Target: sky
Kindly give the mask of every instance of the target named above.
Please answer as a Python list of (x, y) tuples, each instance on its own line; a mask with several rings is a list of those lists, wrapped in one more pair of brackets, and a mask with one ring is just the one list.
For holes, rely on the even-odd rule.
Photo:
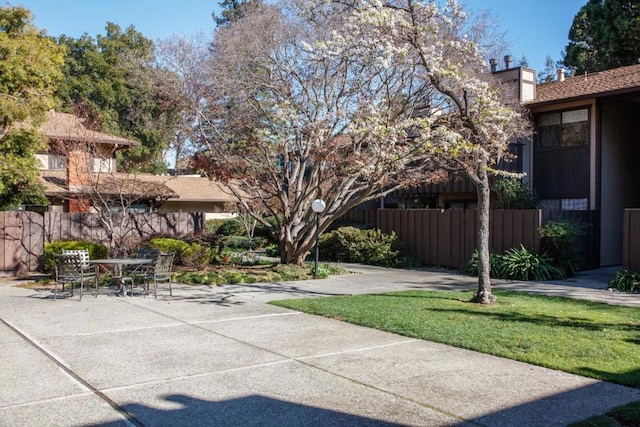
[[(124, 29), (132, 25), (143, 35), (152, 40), (169, 38), (173, 35), (189, 36), (201, 32), (213, 32), (214, 24), (211, 13), (218, 10), (218, 0), (8, 0), (13, 6), (24, 5), (34, 14), (34, 24), (52, 36), (66, 35), (77, 38), (85, 33), (93, 37), (105, 33), (106, 22), (112, 22)], [(461, 0), (467, 10), (488, 9), (496, 19), (496, 24), (504, 31), (505, 37), (511, 47), (510, 53), (516, 62), (525, 56), (530, 67), (538, 71), (543, 70), (546, 57), (550, 55), (554, 61), (561, 59), (561, 53), (568, 42), (567, 35), (574, 16), (588, 0), (541, 0), (535, 1), (503, 0)]]

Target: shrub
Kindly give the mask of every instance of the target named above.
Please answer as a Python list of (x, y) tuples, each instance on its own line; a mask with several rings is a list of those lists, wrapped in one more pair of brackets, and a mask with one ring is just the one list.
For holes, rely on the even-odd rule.
[(640, 275), (633, 271), (624, 269), (616, 272), (616, 273), (609, 283), (608, 288), (612, 288), (624, 292), (640, 292)]
[(209, 219), (205, 221), (205, 226), (204, 230), (206, 234), (217, 234), (220, 227), (226, 220), (224, 219)]
[(270, 245), (269, 245), (264, 248), (265, 254), (266, 256), (279, 258), (281, 254), (280, 255), (280, 250), (278, 245), (276, 244), (272, 244)]
[(61, 240), (45, 244), (43, 257), (44, 259), (44, 268), (46, 272), (50, 272), (54, 270), (55, 263), (52, 256), (54, 253), (58, 254), (62, 253), (62, 250), (69, 250), (88, 249), (90, 258), (94, 259), (107, 258), (108, 254), (108, 248), (104, 245), (78, 240)]
[(504, 178), (496, 181), (492, 187), (497, 197), (496, 208), (501, 209), (534, 209), (537, 207), (538, 199), (534, 189), (530, 185), (522, 183), (518, 178)]
[(174, 261), (174, 264), (179, 265), (185, 265), (185, 260), (189, 259), (192, 253), (191, 245), (181, 240), (170, 238), (154, 238), (150, 240), (150, 246), (154, 248), (158, 249), (163, 252), (175, 252), (176, 254)]
[[(508, 250), (503, 254), (490, 254), (490, 269), (491, 277), (510, 280), (529, 280), (540, 281), (564, 279), (566, 277), (562, 268), (554, 265), (551, 258), (545, 254), (540, 255), (530, 252), (522, 244), (520, 248), (513, 248)], [(463, 272), (469, 275), (478, 276), (478, 254), (475, 250), (471, 258), (463, 268)]]
[(541, 281), (562, 279), (567, 278), (563, 268), (553, 265), (553, 260), (546, 254), (539, 255), (528, 251), (522, 244), (519, 249), (513, 248), (506, 251), (503, 255), (498, 258), (496, 269), (496, 277), (512, 280), (528, 280)]
[(278, 218), (272, 216), (270, 217), (265, 217), (266, 221), (274, 227), (275, 231), (271, 232), (268, 228), (263, 225), (259, 223), (256, 226), (254, 236), (257, 237), (262, 237), (266, 239), (270, 243), (274, 244), (278, 244), (279, 236)]
[(583, 247), (580, 240), (585, 233), (585, 228), (590, 225), (583, 222), (567, 220), (559, 220), (557, 221), (550, 221), (545, 225), (539, 229), (541, 240), (541, 251), (546, 252), (556, 266), (563, 268), (567, 277), (573, 276), (580, 268), (583, 261), (582, 257)]
[(236, 219), (228, 219), (224, 220), (217, 230), (217, 234), (225, 236), (246, 236), (246, 231), (244, 227), (241, 222)]
[(246, 236), (239, 236), (227, 236), (220, 240), (221, 245), (226, 248), (234, 249), (249, 250), (259, 248), (264, 246), (267, 242), (265, 238), (259, 237), (255, 237), (252, 239)]
[(320, 242), (320, 252), (325, 259), (374, 265), (387, 266), (392, 266), (396, 265), (399, 252), (396, 242), (397, 238), (395, 233), (385, 234), (378, 229), (372, 230), (363, 230), (353, 227), (341, 227), (322, 236)]
[[(472, 276), (478, 276), (478, 253), (476, 249), (472, 254), (471, 258), (465, 264), (462, 269), (462, 273)], [(500, 255), (494, 253), (490, 253), (490, 273), (491, 277), (496, 277), (495, 273), (498, 269), (498, 263), (500, 260)]]

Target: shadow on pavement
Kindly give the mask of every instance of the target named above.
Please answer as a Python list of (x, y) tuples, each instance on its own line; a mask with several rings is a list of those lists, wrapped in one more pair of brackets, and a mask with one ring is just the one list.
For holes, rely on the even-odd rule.
[[(135, 403), (125, 405), (121, 407), (131, 415), (131, 422), (138, 425), (205, 426), (251, 426), (270, 427), (314, 425), (321, 426), (365, 426), (380, 427), (401, 425), (311, 406), (293, 403), (258, 395), (254, 395), (223, 401), (208, 401), (181, 394), (176, 394), (163, 397), (167, 402), (171, 402), (173, 406), (181, 406), (176, 409), (159, 409)], [(114, 422), (100, 425), (103, 426), (119, 426), (123, 423)]]

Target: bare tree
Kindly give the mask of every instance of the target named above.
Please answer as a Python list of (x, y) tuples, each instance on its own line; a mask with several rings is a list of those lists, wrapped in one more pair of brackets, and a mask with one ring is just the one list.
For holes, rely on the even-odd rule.
[[(76, 212), (91, 213), (98, 221), (106, 236), (109, 250), (112, 255), (120, 255), (125, 251), (127, 238), (131, 237), (139, 226), (132, 214), (155, 210), (170, 197), (175, 194), (163, 184), (154, 180), (144, 179), (142, 175), (131, 173), (117, 173), (111, 165), (112, 158), (99, 145), (83, 143), (65, 154), (68, 156), (67, 173), (67, 182), (69, 190), (66, 199), (72, 210)], [(70, 149), (69, 144), (65, 144), (65, 150)], [(91, 158), (89, 152), (94, 153)]]
[(256, 206), (276, 219), (276, 231), (279, 235), (282, 262), (301, 264), (314, 245), (315, 225), (311, 202), (320, 197), (328, 204), (320, 222), (320, 230), (324, 230), (335, 220), (360, 203), (378, 198), (403, 186), (427, 179), (430, 168), (419, 144), (407, 142), (408, 127), (397, 126), (401, 119), (413, 116), (431, 95), (424, 79), (402, 54), (392, 55), (383, 62), (374, 61), (355, 50), (338, 55), (327, 55), (317, 49), (342, 23), (333, 16), (311, 19), (286, 13), (275, 7), (264, 7), (259, 13), (248, 15), (238, 22), (218, 31), (213, 48), (209, 79), (213, 88), (199, 117), (199, 133), (195, 139), (202, 147), (195, 160), (199, 167), (226, 183), (246, 210), (266, 227), (273, 230), (274, 226), (256, 213)]

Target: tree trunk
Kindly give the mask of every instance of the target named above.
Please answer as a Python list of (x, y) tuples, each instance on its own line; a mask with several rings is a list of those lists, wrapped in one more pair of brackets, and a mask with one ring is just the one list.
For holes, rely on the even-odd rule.
[(488, 175), (486, 172), (486, 161), (479, 175), (480, 181), (476, 186), (478, 201), (478, 221), (477, 225), (478, 257), (478, 289), (471, 302), (486, 304), (495, 303), (496, 299), (491, 290), (490, 271), (489, 234), (490, 198), (490, 188)]

